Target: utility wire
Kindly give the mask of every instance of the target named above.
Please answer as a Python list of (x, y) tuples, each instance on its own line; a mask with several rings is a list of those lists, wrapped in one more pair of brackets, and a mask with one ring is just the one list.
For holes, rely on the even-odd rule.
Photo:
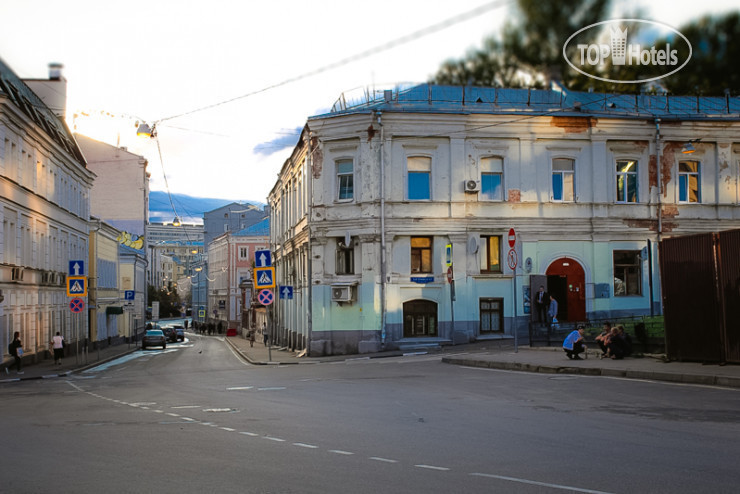
[(251, 92), (229, 99), (182, 113), (160, 119), (159, 122), (178, 118), (224, 105), (243, 99), (307, 78), (311, 77), (392, 49), (448, 28), (476, 17), (486, 12), (498, 9), (507, 4), (513, 3), (513, 0), (498, 0), (480, 6), (409, 34), (347, 57), (332, 63)]

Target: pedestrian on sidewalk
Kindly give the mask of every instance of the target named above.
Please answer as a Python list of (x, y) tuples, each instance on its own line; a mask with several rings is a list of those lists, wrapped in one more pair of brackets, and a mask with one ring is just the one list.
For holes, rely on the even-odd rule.
[(266, 326), (266, 323), (263, 323), (262, 329), (263, 337), (263, 342), (264, 346), (267, 346), (269, 337)]
[(250, 343), (250, 347), (253, 347), (255, 340), (255, 328), (254, 330), (253, 328), (249, 330), (248, 335), (248, 339)]
[(62, 361), (64, 349), (64, 339), (61, 335), (59, 331), (57, 331), (51, 342), (53, 350), (55, 365), (62, 365)]
[(550, 295), (550, 301), (548, 309), (548, 327), (553, 330), (553, 325), (555, 325), (555, 329), (558, 329), (558, 323), (557, 319), (558, 311), (558, 303), (554, 296)]
[(585, 352), (586, 348), (584, 344), (584, 335), (585, 329), (583, 325), (578, 325), (578, 328), (570, 333), (565, 339), (563, 343), (563, 350), (565, 351), (568, 358), (574, 360), (581, 360), (579, 353)]
[(20, 332), (14, 332), (14, 337), (13, 341), (9, 344), (9, 353), (13, 356), (15, 360), (16, 372), (19, 374), (23, 374), (22, 369), (22, 360), (23, 350), (22, 343), (20, 337)]

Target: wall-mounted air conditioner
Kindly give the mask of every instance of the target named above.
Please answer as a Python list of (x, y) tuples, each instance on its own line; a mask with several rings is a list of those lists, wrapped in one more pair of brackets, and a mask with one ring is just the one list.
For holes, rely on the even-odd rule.
[(331, 285), (331, 300), (335, 302), (345, 303), (354, 301), (354, 283), (336, 283)]
[(479, 192), (480, 190), (480, 181), (472, 180), (465, 180), (463, 186), (464, 184), (464, 191), (467, 193), (472, 193)]
[(11, 280), (14, 281), (22, 281), (23, 279), (24, 273), (24, 269), (20, 267), (14, 267), (13, 269), (12, 267)]

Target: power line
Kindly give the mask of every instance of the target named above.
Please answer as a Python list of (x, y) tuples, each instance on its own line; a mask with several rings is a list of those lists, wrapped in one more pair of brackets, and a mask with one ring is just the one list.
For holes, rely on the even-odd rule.
[(448, 28), (452, 26), (474, 18), (489, 11), (495, 10), (513, 2), (513, 0), (498, 0), (480, 6), (409, 34), (332, 63), (251, 92), (226, 100), (158, 120), (160, 122), (182, 117), (224, 105), (243, 99), (320, 74), (392, 49)]

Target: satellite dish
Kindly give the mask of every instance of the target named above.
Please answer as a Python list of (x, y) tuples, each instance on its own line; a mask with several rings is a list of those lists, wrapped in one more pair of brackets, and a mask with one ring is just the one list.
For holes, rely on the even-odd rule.
[(468, 253), (472, 255), (472, 254), (476, 254), (478, 251), (478, 243), (476, 237), (471, 236), (468, 241)]

